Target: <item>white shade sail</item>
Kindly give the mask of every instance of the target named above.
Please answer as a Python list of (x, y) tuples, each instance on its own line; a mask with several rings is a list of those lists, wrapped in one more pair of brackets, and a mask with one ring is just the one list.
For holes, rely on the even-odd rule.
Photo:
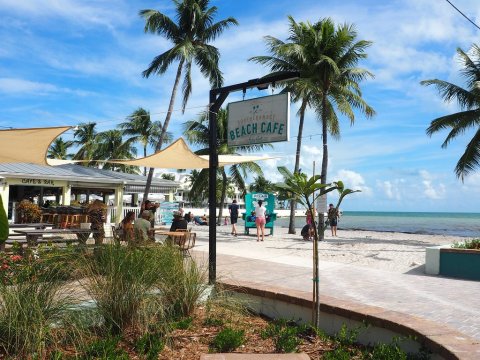
[[(199, 156), (192, 151), (185, 142), (183, 138), (180, 138), (166, 148), (152, 155), (146, 157), (133, 160), (108, 160), (107, 163), (117, 163), (126, 165), (130, 165), (142, 167), (148, 167), (168, 169), (190, 169), (209, 168), (209, 156), (205, 155)], [(270, 157), (235, 155), (219, 155), (219, 166), (224, 166), (247, 162), (270, 159)]]
[(50, 145), (55, 139), (64, 132), (72, 128), (68, 126), (66, 127), (34, 128), (22, 129), (0, 130), (0, 163), (30, 163), (42, 165), (48, 165), (46, 158), (47, 152)]

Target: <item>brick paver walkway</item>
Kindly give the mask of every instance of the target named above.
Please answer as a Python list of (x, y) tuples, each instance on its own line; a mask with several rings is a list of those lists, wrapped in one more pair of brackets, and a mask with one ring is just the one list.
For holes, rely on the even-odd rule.
[[(446, 325), (460, 332), (480, 340), (480, 318), (479, 314), (480, 282), (462, 280), (415, 274), (401, 274), (345, 264), (329, 262), (320, 262), (320, 288), (321, 294), (405, 313)], [(311, 291), (312, 285), (312, 271), (310, 266), (296, 266), (234, 256), (217, 254), (217, 276), (218, 280), (226, 279), (248, 281), (305, 291)], [(202, 257), (206, 262), (208, 246), (204, 243), (197, 247), (197, 256)], [(312, 260), (305, 259), (307, 265)]]

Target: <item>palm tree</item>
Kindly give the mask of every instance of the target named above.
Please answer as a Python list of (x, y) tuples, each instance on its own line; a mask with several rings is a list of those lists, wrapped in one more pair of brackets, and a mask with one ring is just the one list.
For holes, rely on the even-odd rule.
[[(228, 169), (230, 177), (228, 177), (225, 167), (219, 167), (218, 171), (221, 178), (221, 194), (219, 203), (219, 217), (217, 223), (221, 222), (227, 187), (230, 180), (241, 191), (243, 195), (246, 193), (246, 187), (244, 179), (250, 174), (254, 174), (263, 175), (263, 172), (258, 164), (251, 162), (232, 165)], [(207, 113), (202, 113), (198, 119), (186, 122), (184, 133), (188, 142), (194, 145), (203, 147), (195, 153), (201, 155), (205, 155), (209, 154), (209, 137), (208, 118)], [(264, 148), (265, 144), (251, 145), (246, 145), (233, 148), (228, 146), (227, 141), (227, 130), (228, 112), (224, 109), (220, 109), (217, 114), (217, 142), (216, 147), (219, 155), (228, 155), (237, 154), (236, 150), (247, 152), (257, 151)], [(198, 175), (197, 180), (192, 184), (191, 193), (195, 195), (208, 189), (208, 169), (202, 169)]]
[[(143, 151), (143, 157), (147, 156), (147, 145), (156, 146), (158, 139), (161, 133), (162, 127), (161, 121), (151, 122), (150, 113), (141, 107), (140, 107), (127, 117), (127, 121), (119, 124), (118, 126), (123, 132), (123, 136), (129, 136), (129, 141), (142, 143)], [(173, 137), (171, 133), (167, 132), (164, 135), (163, 143), (170, 143)], [(144, 167), (144, 176), (146, 176), (147, 167)]]
[(253, 182), (249, 185), (249, 191), (252, 192), (272, 192), (274, 189), (274, 184), (263, 176), (260, 175), (255, 178)]
[[(119, 130), (108, 130), (98, 134), (96, 137), (98, 144), (93, 158), (97, 160), (101, 159), (103, 160), (124, 159), (134, 159), (137, 153), (137, 149), (133, 145), (131, 140), (124, 141), (122, 137), (122, 132)], [(111, 163), (104, 163), (103, 169), (135, 174), (139, 173), (138, 167)]]
[(64, 141), (62, 137), (60, 137), (55, 139), (53, 143), (50, 146), (48, 150), (47, 155), (48, 158), (57, 159), (69, 159), (73, 156), (72, 154), (68, 154), (68, 149), (73, 145), (73, 141)]
[(447, 129), (451, 129), (448, 135), (442, 145), (442, 148), (446, 148), (451, 141), (459, 135), (464, 134), (468, 129), (472, 129), (476, 130), (474, 136), (467, 145), (464, 153), (460, 158), (457, 163), (454, 170), (457, 177), (463, 181), (465, 176), (469, 174), (480, 166), (480, 94), (478, 86), (480, 79), (480, 47), (474, 44), (470, 50), (469, 54), (457, 47), (457, 53), (463, 65), (461, 74), (466, 80), (467, 89), (446, 81), (435, 79), (422, 81), (421, 84), (427, 86), (434, 85), (445, 102), (456, 100), (462, 111), (434, 119), (426, 131), (429, 136), (437, 132)]
[[(300, 79), (292, 81), (286, 84), (284, 90), (292, 92), (292, 100), (301, 102), (299, 113), (300, 117), (295, 167), (294, 172), (299, 172), (300, 153), (305, 112), (308, 107), (313, 108), (322, 125), (322, 138), (323, 152), (321, 178), (322, 184), (326, 184), (328, 163), (328, 149), (327, 142), (329, 133), (336, 138), (340, 138), (340, 130), (339, 121), (336, 110), (349, 118), (351, 125), (355, 119), (354, 108), (371, 118), (376, 112), (363, 100), (359, 82), (374, 76), (366, 70), (356, 67), (359, 61), (367, 57), (365, 51), (372, 43), (364, 40), (356, 41), (357, 34), (353, 25), (345, 24), (336, 27), (332, 20), (327, 18), (314, 24), (297, 22), (289, 16), (290, 28), (290, 36), (287, 43), (270, 36), (266, 38), (267, 46), (272, 56), (259, 56), (252, 58), (253, 61), (269, 66), (273, 74), (288, 71), (299, 71), (301, 75)], [(294, 206), (291, 206), (289, 233), (295, 233), (294, 220)], [(323, 221), (323, 212), (319, 211), (320, 221)]]
[[(96, 136), (97, 134), (95, 127), (97, 123), (81, 123), (74, 131), (74, 139), (73, 144), (80, 147), (76, 154), (73, 157), (74, 160), (92, 160), (97, 146)], [(82, 165), (87, 166), (91, 166), (96, 163), (82, 163)]]
[[(192, 90), (191, 72), (193, 63), (197, 64), (203, 76), (208, 78), (212, 87), (220, 87), (223, 83), (223, 77), (218, 65), (220, 55), (217, 48), (209, 44), (214, 40), (227, 28), (231, 25), (237, 25), (237, 21), (231, 17), (215, 23), (214, 19), (217, 12), (217, 6), (209, 7), (209, 0), (173, 0), (175, 7), (177, 23), (161, 12), (154, 10), (141, 10), (139, 14), (146, 20), (144, 31), (161, 35), (173, 43), (173, 47), (155, 57), (148, 68), (143, 72), (143, 76), (148, 78), (152, 74), (164, 74), (173, 63), (178, 61), (178, 66), (167, 112), (159, 139), (154, 151), (161, 150), (164, 140), (164, 135), (168, 128), (173, 109), (178, 86), (183, 72), (184, 78), (182, 87), (183, 93), (182, 110), (184, 110)], [(143, 199), (147, 199), (153, 175), (152, 167), (149, 171)]]
[[(360, 191), (356, 190), (346, 189), (342, 181), (338, 181), (331, 184), (325, 184), (321, 183), (321, 176), (315, 175), (309, 178), (304, 174), (299, 172), (295, 173), (291, 173), (285, 166), (277, 168), (284, 178), (284, 182), (275, 185), (278, 190), (286, 193), (290, 193), (292, 197), (306, 207), (309, 212), (314, 213), (314, 204), (318, 197), (335, 190), (338, 192), (339, 198), (335, 209), (338, 209), (344, 198), (349, 195)], [(320, 323), (319, 272), (318, 241), (324, 238), (323, 234), (327, 226), (322, 222), (318, 224), (318, 230), (314, 218), (313, 220), (314, 227), (313, 256), (313, 280), (312, 322), (314, 326), (319, 327)]]
[(160, 175), (161, 179), (169, 180), (171, 181), (175, 181), (175, 175), (173, 174), (168, 173), (164, 173)]

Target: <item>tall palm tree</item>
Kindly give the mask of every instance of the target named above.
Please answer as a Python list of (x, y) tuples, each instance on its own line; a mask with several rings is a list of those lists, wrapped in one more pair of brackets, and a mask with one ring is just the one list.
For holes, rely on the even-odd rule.
[[(96, 138), (98, 143), (94, 156), (94, 159), (110, 160), (117, 159), (134, 159), (137, 153), (137, 150), (134, 146), (131, 140), (124, 141), (122, 137), (122, 132), (119, 130), (108, 130), (97, 134)], [(103, 169), (135, 174), (139, 173), (138, 167), (111, 163), (104, 163)]]
[(446, 81), (435, 79), (422, 81), (421, 84), (427, 86), (434, 85), (445, 102), (456, 100), (462, 111), (434, 119), (426, 131), (429, 136), (435, 133), (447, 129), (451, 130), (442, 145), (442, 148), (446, 148), (451, 141), (458, 136), (464, 134), (467, 130), (472, 129), (476, 130), (474, 136), (467, 145), (464, 153), (460, 158), (457, 163), (454, 170), (457, 177), (462, 179), (476, 169), (480, 167), (480, 94), (478, 85), (480, 81), (480, 47), (474, 43), (468, 54), (461, 49), (457, 47), (457, 53), (463, 65), (461, 74), (466, 80), (467, 89)]
[[(161, 133), (162, 125), (160, 121), (152, 122), (148, 111), (140, 107), (128, 116), (125, 122), (119, 124), (118, 126), (123, 132), (123, 136), (129, 136), (129, 141), (142, 143), (143, 151), (143, 156), (147, 157), (147, 147), (149, 144), (155, 148)], [(171, 133), (167, 132), (164, 135), (163, 143), (170, 143), (173, 137)], [(144, 167), (144, 176), (146, 176), (147, 167)]]
[[(155, 10), (141, 10), (139, 14), (145, 19), (144, 31), (161, 35), (173, 43), (173, 47), (155, 57), (148, 68), (143, 72), (143, 76), (148, 78), (152, 74), (164, 74), (173, 62), (178, 62), (176, 74), (168, 108), (161, 134), (154, 151), (161, 150), (164, 140), (164, 134), (168, 128), (174, 105), (177, 89), (183, 73), (184, 77), (182, 88), (183, 94), (182, 110), (184, 110), (192, 90), (191, 72), (193, 63), (197, 64), (203, 76), (208, 78), (212, 87), (222, 87), (223, 77), (218, 65), (220, 55), (217, 48), (209, 44), (214, 40), (227, 28), (231, 25), (237, 25), (237, 21), (231, 17), (215, 23), (214, 19), (217, 12), (217, 6), (209, 7), (209, 0), (174, 0), (177, 23), (165, 14)], [(147, 199), (153, 175), (152, 167), (149, 171), (143, 199)]]
[[(225, 167), (219, 167), (218, 171), (221, 178), (221, 190), (219, 216), (217, 223), (221, 222), (227, 187), (230, 180), (241, 191), (243, 195), (246, 193), (246, 187), (244, 179), (250, 174), (264, 175), (259, 165), (253, 162), (248, 162), (239, 164), (231, 165), (228, 170), (230, 176), (228, 177)], [(188, 121), (184, 124), (185, 129), (184, 133), (189, 143), (201, 147), (196, 153), (200, 155), (209, 155), (209, 135), (208, 118), (207, 113), (202, 113), (197, 120)], [(217, 140), (216, 147), (219, 155), (228, 155), (237, 154), (237, 150), (245, 152), (259, 151), (268, 145), (261, 144), (253, 145), (245, 145), (237, 147), (229, 147), (227, 141), (227, 132), (228, 112), (224, 109), (220, 109), (217, 114)], [(197, 180), (192, 185), (191, 192), (195, 194), (200, 192), (204, 189), (208, 189), (208, 169), (202, 169), (199, 174)]]
[[(284, 90), (292, 92), (292, 99), (301, 103), (299, 113), (300, 118), (295, 167), (294, 173), (299, 171), (300, 153), (305, 112), (308, 107), (314, 109), (322, 127), (322, 140), (323, 150), (321, 180), (322, 184), (326, 184), (328, 163), (328, 133), (338, 139), (340, 135), (339, 120), (336, 111), (347, 117), (353, 125), (355, 118), (354, 108), (371, 118), (376, 112), (363, 100), (359, 82), (374, 76), (369, 71), (356, 67), (359, 61), (367, 57), (366, 50), (372, 43), (364, 40), (356, 41), (357, 34), (353, 25), (345, 24), (336, 27), (332, 20), (328, 18), (321, 20), (313, 25), (309, 23), (297, 22), (289, 16), (290, 28), (290, 36), (287, 43), (270, 36), (265, 39), (271, 56), (259, 56), (252, 58), (252, 60), (270, 67), (272, 74), (288, 71), (297, 71), (301, 72), (301, 78), (286, 84)], [(294, 206), (291, 206), (291, 212), (289, 232), (294, 234)], [(323, 211), (319, 211), (320, 217), (323, 222)]]
[(249, 191), (252, 192), (271, 192), (275, 190), (276, 190), (274, 184), (263, 176), (259, 175), (259, 176), (255, 177), (254, 181), (249, 185)]
[(62, 137), (57, 137), (54, 141), (50, 146), (48, 150), (47, 155), (48, 158), (57, 159), (70, 159), (73, 155), (68, 153), (68, 149), (73, 145), (72, 141), (64, 141)]
[[(92, 160), (97, 147), (97, 143), (96, 138), (97, 132), (95, 128), (96, 123), (81, 123), (74, 131), (74, 139), (73, 144), (79, 146), (79, 148), (76, 153), (73, 157), (74, 160)], [(92, 163), (80, 163), (85, 166), (89, 166), (96, 165), (93, 161)]]

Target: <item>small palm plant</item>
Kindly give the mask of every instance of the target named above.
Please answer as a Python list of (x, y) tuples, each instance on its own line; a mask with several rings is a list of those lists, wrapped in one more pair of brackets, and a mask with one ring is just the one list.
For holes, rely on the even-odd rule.
[[(278, 167), (279, 172), (284, 176), (284, 183), (278, 183), (275, 185), (278, 190), (290, 193), (293, 200), (305, 206), (314, 215), (314, 205), (316, 200), (321, 196), (333, 191), (338, 191), (339, 197), (336, 207), (338, 209), (345, 196), (361, 191), (357, 190), (345, 189), (343, 182), (339, 181), (328, 184), (321, 184), (321, 175), (315, 175), (309, 178), (305, 174), (296, 172), (292, 173), (285, 167)], [(324, 232), (326, 228), (326, 224), (317, 225), (314, 217), (312, 217), (314, 230), (313, 253), (314, 272), (313, 275), (313, 298), (312, 321), (315, 326), (319, 328), (319, 314), (320, 310), (319, 293), (318, 246), (319, 234), (318, 230)]]

